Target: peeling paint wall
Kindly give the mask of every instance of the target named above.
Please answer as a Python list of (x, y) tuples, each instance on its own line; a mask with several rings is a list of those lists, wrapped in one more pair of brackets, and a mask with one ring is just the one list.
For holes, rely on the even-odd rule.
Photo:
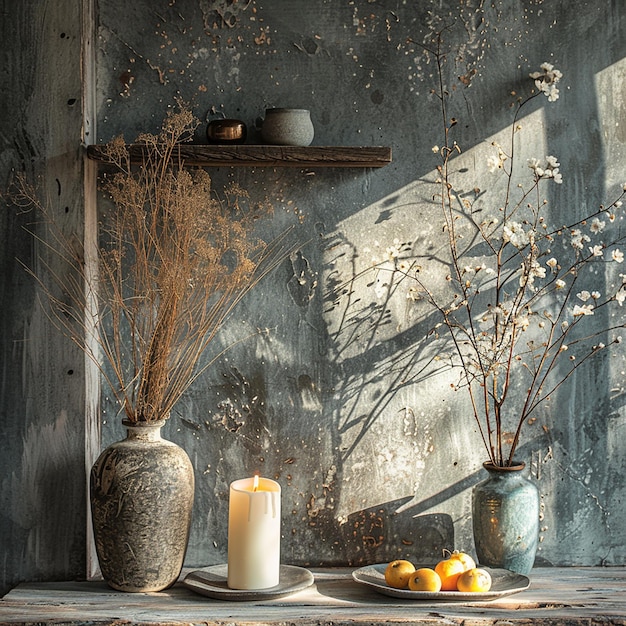
[[(270, 197), (276, 214), (263, 233), (269, 238), (294, 222), (303, 246), (244, 300), (215, 343), (215, 354), (245, 336), (251, 337), (230, 350), (192, 387), (164, 430), (189, 452), (196, 470), (196, 502), (187, 564), (197, 566), (225, 561), (229, 482), (256, 472), (279, 480), (283, 489), (283, 562), (298, 564), (359, 564), (403, 555), (416, 560), (434, 558), (444, 546), (473, 550), (469, 505), (472, 486), (482, 478), (483, 450), (464, 396), (451, 392), (449, 376), (438, 369), (436, 348), (426, 339), (433, 322), (426, 309), (408, 299), (406, 284), (388, 298), (383, 276), (366, 271), (373, 257), (383, 259), (388, 247), (408, 243), (420, 258), (444, 246), (428, 182), (436, 176), (432, 146), (440, 143), (438, 102), (432, 95), (435, 67), (421, 46), (445, 26), (451, 50), (444, 79), (451, 92), (449, 116), (458, 119), (454, 134), (463, 152), (455, 161), (462, 187), (487, 189), (492, 184), (484, 167), (490, 142), (507, 132), (513, 94), (543, 61), (553, 62), (564, 73), (562, 96), (556, 106), (530, 108), (524, 123), (530, 130), (529, 156), (557, 154), (566, 181), (550, 200), (556, 216), (565, 219), (605, 200), (624, 182), (624, 91), (626, 10), (620, 0), (427, 0), (421, 1), (331, 0), (99, 0), (97, 26), (97, 141), (105, 141), (122, 132), (130, 141), (141, 131), (154, 131), (178, 95), (189, 102), (203, 123), (195, 140), (202, 143), (207, 121), (217, 116), (237, 117), (248, 123), (250, 143), (256, 143), (265, 107), (310, 108), (315, 128), (314, 145), (392, 145), (393, 163), (381, 169), (212, 168), (215, 189), (235, 180), (256, 198)], [(543, 499), (539, 564), (623, 564), (626, 557), (624, 411), (624, 353), (617, 350), (582, 369), (528, 429), (522, 449)], [(116, 407), (103, 390), (103, 446), (123, 435)], [(20, 465), (23, 443), (10, 445), (11, 463)], [(44, 432), (43, 416), (36, 419), (36, 433)], [(54, 428), (68, 428), (57, 415)], [(81, 431), (72, 421), (72, 437)]]
[[(458, 119), (455, 138), (464, 150), (457, 162), (469, 185), (488, 186), (479, 163), (485, 163), (489, 142), (509, 127), (511, 93), (543, 60), (555, 63), (565, 73), (566, 85), (559, 107), (535, 109), (529, 119), (535, 126), (531, 154), (557, 154), (570, 181), (556, 200), (566, 213), (600, 200), (622, 182), (623, 142), (609, 130), (620, 122), (624, 44), (617, 34), (626, 17), (619, 2), (468, 1), (228, 2), (124, 2), (100, 0), (98, 59), (99, 140), (154, 129), (177, 95), (190, 102), (203, 122), (218, 114), (243, 119), (252, 131), (249, 142), (258, 142), (258, 129), (265, 107), (287, 106), (311, 109), (316, 145), (392, 145), (395, 162), (380, 170), (215, 169), (212, 173), (217, 186), (233, 179), (260, 197), (267, 195), (279, 210), (267, 234), (272, 235), (296, 213), (304, 247), (248, 298), (222, 334), (220, 347), (258, 329), (256, 337), (229, 352), (190, 393), (170, 422), (169, 433), (191, 453), (197, 469), (199, 489), (188, 562), (198, 565), (225, 560), (228, 483), (256, 471), (280, 480), (283, 487), (284, 561), (296, 563), (360, 563), (403, 555), (430, 559), (445, 546), (472, 548), (469, 508), (471, 486), (480, 479), (483, 454), (464, 398), (449, 391), (449, 380), (433, 366), (434, 347), (424, 338), (433, 323), (424, 311), (407, 300), (404, 289), (385, 301), (384, 279), (362, 272), (396, 240), (430, 252), (442, 243), (425, 182), (435, 176), (431, 146), (440, 142), (432, 60), (420, 47), (445, 26), (452, 51), (444, 79), (452, 92), (449, 115)], [(543, 495), (541, 563), (551, 564), (624, 562), (623, 500), (613, 495), (625, 463), (615, 434), (624, 430), (620, 404), (607, 382), (612, 377), (619, 388), (622, 353), (581, 371), (564, 394), (572, 402), (551, 404), (530, 429), (523, 449)], [(121, 432), (107, 420), (111, 441)], [(616, 465), (605, 462), (612, 448)]]

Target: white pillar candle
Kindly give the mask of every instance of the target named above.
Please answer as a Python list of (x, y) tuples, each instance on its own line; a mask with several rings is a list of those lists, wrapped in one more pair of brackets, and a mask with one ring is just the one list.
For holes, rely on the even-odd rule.
[(280, 528), (281, 516), (280, 485), (273, 480), (256, 477), (231, 482), (230, 489), (228, 537), (228, 586), (233, 589), (264, 589), (278, 585), (280, 564)]

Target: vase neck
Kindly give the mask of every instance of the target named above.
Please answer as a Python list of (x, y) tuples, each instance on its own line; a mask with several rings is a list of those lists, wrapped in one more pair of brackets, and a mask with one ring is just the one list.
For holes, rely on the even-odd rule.
[(143, 441), (148, 442), (161, 440), (161, 427), (165, 424), (165, 420), (161, 420), (149, 423), (141, 422), (134, 423), (127, 420), (123, 420), (123, 423), (127, 430), (127, 439)]

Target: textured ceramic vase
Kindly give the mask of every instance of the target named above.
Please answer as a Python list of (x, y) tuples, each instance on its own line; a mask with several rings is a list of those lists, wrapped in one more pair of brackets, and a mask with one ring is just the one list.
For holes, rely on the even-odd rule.
[(299, 146), (307, 146), (312, 143), (314, 136), (314, 128), (311, 119), (309, 110), (301, 109), (297, 109), (276, 108), (274, 109), (266, 109), (265, 116), (261, 129), (261, 137), (263, 141), (268, 144)]
[(178, 578), (182, 568), (188, 540), (194, 494), (194, 477), (192, 465), (185, 451), (174, 443), (161, 438), (162, 421), (147, 425), (135, 425), (125, 421), (127, 437), (104, 450), (92, 468), (90, 493), (94, 535), (100, 567), (105, 580), (113, 589), (132, 592), (160, 591), (174, 584)]
[(537, 486), (524, 476), (525, 464), (521, 463), (509, 468), (501, 468), (488, 463), (483, 464), (489, 475), (487, 479), (475, 486), (472, 496), (472, 506), (474, 541), (478, 562), (482, 565), (507, 569), (522, 574), (528, 574), (533, 567), (538, 543), (539, 521), (539, 496)]

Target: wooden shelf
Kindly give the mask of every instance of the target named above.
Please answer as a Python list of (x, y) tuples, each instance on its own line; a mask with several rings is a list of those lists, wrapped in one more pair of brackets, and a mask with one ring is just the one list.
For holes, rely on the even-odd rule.
[[(306, 147), (261, 145), (215, 145), (181, 144), (178, 149), (180, 158), (189, 166), (213, 167), (235, 166), (323, 168), (378, 168), (389, 164), (392, 159), (390, 147), (356, 147), (310, 146)], [(102, 162), (107, 161), (101, 145), (89, 145), (86, 152), (90, 158)], [(141, 162), (145, 147), (140, 144), (130, 144), (129, 149), (132, 162)]]

